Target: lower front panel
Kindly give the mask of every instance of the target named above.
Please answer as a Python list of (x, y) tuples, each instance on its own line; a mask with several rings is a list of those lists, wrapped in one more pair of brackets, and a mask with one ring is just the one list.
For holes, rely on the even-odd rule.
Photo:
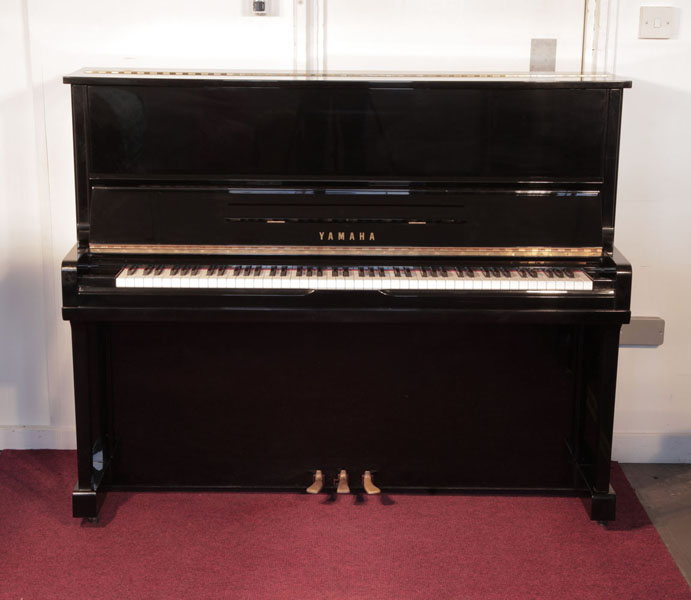
[(312, 480), (312, 472), (319, 468), (329, 473), (344, 468), (357, 477), (366, 469), (374, 470), (376, 482), (382, 489), (454, 487), (568, 489), (575, 485), (565, 443), (572, 435), (577, 364), (577, 326), (509, 325), (342, 324), (114, 323), (107, 325), (109, 352), (107, 411), (114, 456), (109, 475), (110, 485), (135, 487), (236, 486), (251, 488), (305, 488)]

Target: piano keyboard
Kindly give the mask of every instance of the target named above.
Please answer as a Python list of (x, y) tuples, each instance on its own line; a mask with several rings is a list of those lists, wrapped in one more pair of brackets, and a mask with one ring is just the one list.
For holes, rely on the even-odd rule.
[(490, 267), (390, 266), (299, 266), (277, 265), (177, 266), (133, 265), (122, 269), (116, 278), (116, 288), (190, 289), (336, 290), (444, 290), (451, 291), (474, 290), (511, 291), (588, 291), (593, 289), (593, 281), (582, 269), (565, 267), (516, 267), (494, 266)]

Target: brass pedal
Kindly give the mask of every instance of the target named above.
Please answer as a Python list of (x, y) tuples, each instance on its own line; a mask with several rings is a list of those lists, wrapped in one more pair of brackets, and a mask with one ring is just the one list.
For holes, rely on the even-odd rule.
[(372, 482), (372, 474), (370, 470), (366, 470), (363, 475), (362, 479), (364, 491), (369, 495), (380, 494), (382, 490)]
[(337, 494), (350, 494), (350, 489), (348, 483), (348, 475), (346, 470), (342, 469), (339, 473), (338, 477)]
[(313, 483), (306, 489), (306, 493), (313, 494), (318, 494), (322, 490), (324, 483), (323, 478), (323, 474), (321, 470), (316, 470)]

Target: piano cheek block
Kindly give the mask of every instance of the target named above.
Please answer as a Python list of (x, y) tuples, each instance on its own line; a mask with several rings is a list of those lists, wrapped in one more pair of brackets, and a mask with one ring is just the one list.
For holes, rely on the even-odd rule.
[(437, 78), (297, 77), (218, 74), (181, 75), (89, 69), (65, 77), (72, 93), (78, 242), (62, 265), (63, 315), (72, 325), (78, 478), (73, 494), (73, 516), (95, 519), (109, 489), (264, 490), (316, 494), (491, 491), (589, 495), (591, 519), (614, 520), (616, 503), (609, 479), (619, 329), (630, 317), (631, 266), (612, 245), (622, 92), (631, 82), (615, 78)]

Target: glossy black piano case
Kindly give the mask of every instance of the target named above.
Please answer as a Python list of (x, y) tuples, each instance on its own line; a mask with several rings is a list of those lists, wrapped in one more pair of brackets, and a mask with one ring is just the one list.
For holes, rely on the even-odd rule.
[[(330, 477), (347, 468), (354, 489), (367, 468), (385, 492), (478, 490), (590, 494), (593, 519), (615, 518), (609, 475), (619, 327), (629, 319), (630, 266), (612, 250), (621, 96), (628, 83), (615, 80), (389, 80), (97, 77), (82, 73), (66, 79), (72, 84), (79, 249), (63, 264), (64, 316), (72, 321), (79, 478), (74, 494), (74, 516), (95, 517), (104, 491), (111, 489), (229, 489), (302, 490), (320, 468)], [(217, 254), (194, 254), (199, 247), (286, 245), (318, 245), (318, 233), (330, 219), (346, 230), (349, 218), (367, 222), (380, 247), (430, 248), (527, 246), (587, 249), (589, 253), (573, 259), (599, 283), (593, 295), (315, 293), (311, 294), (165, 293), (114, 290), (114, 276), (131, 260), (165, 260), (206, 264), (220, 260)], [(143, 255), (173, 245), (185, 245), (188, 255)], [(338, 256), (338, 249), (327, 260), (358, 262), (358, 255)]]

